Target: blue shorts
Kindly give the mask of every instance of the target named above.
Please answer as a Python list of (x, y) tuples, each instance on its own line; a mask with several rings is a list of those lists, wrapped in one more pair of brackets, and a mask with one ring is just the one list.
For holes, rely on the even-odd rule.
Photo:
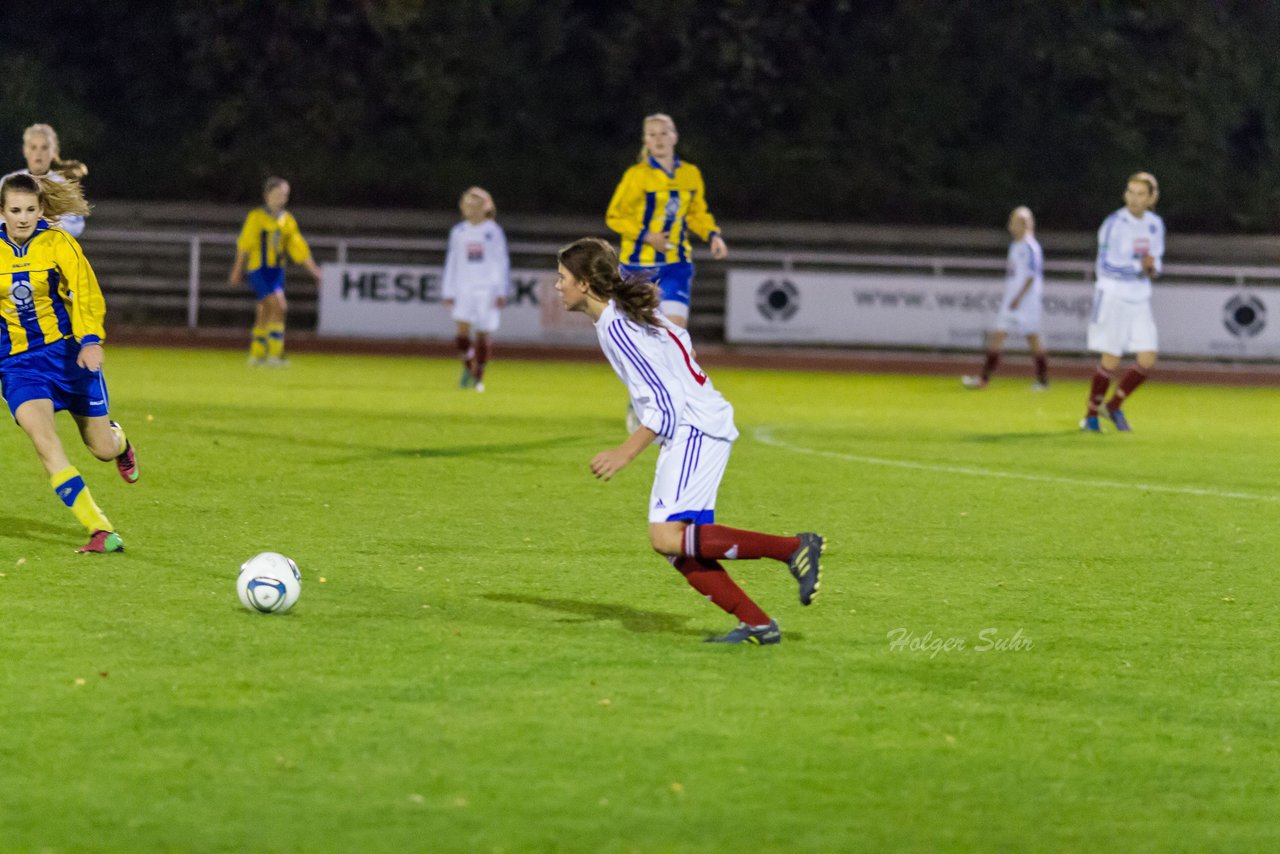
[(263, 267), (248, 273), (248, 281), (256, 296), (257, 301), (264, 299), (279, 291), (283, 291), (285, 275), (283, 266), (279, 268)]
[(679, 303), (688, 308), (691, 300), (691, 290), (694, 273), (694, 265), (690, 262), (680, 262), (648, 267), (644, 266), (624, 264), (620, 266), (625, 274), (649, 276), (660, 288), (662, 301)]
[(23, 403), (32, 400), (47, 399), (52, 401), (55, 411), (64, 410), (80, 416), (106, 416), (109, 410), (109, 400), (104, 375), (100, 372), (93, 372), (78, 366), (79, 345), (72, 339), (63, 339), (52, 344), (8, 357), (0, 365), (0, 390), (13, 415)]

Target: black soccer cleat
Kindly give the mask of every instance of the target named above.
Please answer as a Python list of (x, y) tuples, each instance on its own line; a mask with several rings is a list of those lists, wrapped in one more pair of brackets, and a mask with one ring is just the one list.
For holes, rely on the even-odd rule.
[(755, 627), (749, 625), (741, 621), (735, 628), (723, 636), (708, 638), (703, 642), (710, 643), (769, 645), (780, 644), (781, 638), (780, 628), (775, 620), (771, 620), (767, 625)]
[(799, 599), (802, 605), (808, 606), (819, 592), (820, 580), (820, 558), (825, 549), (824, 539), (816, 533), (807, 532), (798, 534), (800, 546), (791, 556), (788, 562), (789, 570), (799, 585)]

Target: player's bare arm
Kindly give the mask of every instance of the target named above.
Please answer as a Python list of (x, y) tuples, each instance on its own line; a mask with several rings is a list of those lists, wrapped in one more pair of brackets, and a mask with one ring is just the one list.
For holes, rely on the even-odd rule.
[(1158, 277), (1158, 272), (1156, 268), (1156, 261), (1154, 256), (1150, 255), (1145, 255), (1142, 259), (1142, 268), (1145, 274), (1152, 278)]
[(632, 461), (657, 438), (657, 434), (648, 427), (640, 426), (619, 446), (599, 453), (591, 460), (591, 469), (596, 478), (607, 481)]
[(1034, 281), (1034, 277), (1028, 277), (1019, 293), (1011, 300), (1009, 308), (1015, 310), (1019, 307), (1022, 300), (1031, 288)]
[(243, 270), (247, 255), (243, 252), (238, 252), (235, 259), (232, 269), (229, 274), (228, 279), (229, 284), (237, 286), (244, 284), (243, 274)]

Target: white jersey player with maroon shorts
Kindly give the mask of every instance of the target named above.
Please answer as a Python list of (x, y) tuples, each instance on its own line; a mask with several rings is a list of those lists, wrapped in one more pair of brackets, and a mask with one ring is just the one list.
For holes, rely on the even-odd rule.
[(474, 387), (477, 392), (483, 392), (485, 370), (492, 353), (491, 335), (499, 328), (500, 313), (510, 295), (510, 260), (504, 231), (494, 220), (496, 213), (492, 197), (480, 187), (471, 187), (461, 196), (460, 207), (465, 219), (453, 227), (450, 233), (442, 284), (442, 298), (456, 325), (456, 345), (463, 359), (462, 388)]
[(716, 497), (737, 433), (731, 407), (698, 364), (689, 334), (659, 312), (660, 292), (650, 279), (622, 276), (616, 251), (604, 240), (585, 237), (560, 250), (557, 289), (567, 310), (584, 312), (592, 319), (602, 351), (628, 391), (639, 425), (620, 446), (599, 453), (591, 460), (591, 470), (598, 479), (609, 480), (655, 441), (660, 446), (648, 510), (651, 548), (668, 559), (695, 590), (738, 619), (738, 626), (712, 642), (772, 645), (781, 641), (779, 625), (737, 586), (719, 561), (770, 558), (786, 564), (799, 585), (800, 604), (808, 606), (818, 592), (823, 538), (814, 532), (782, 537), (715, 524)]
[[(1159, 190), (1155, 177), (1147, 173), (1137, 173), (1129, 178), (1125, 195), (1125, 206), (1110, 215), (1099, 229), (1094, 300), (1087, 336), (1087, 348), (1101, 355), (1092, 380), (1085, 415), (1080, 424), (1081, 430), (1101, 433), (1099, 410), (1103, 411), (1118, 432), (1132, 431), (1122, 406), (1146, 379), (1157, 361), (1158, 336), (1151, 304), (1152, 282), (1162, 271), (1165, 248), (1165, 228), (1162, 218), (1152, 210), (1158, 198)], [(1120, 379), (1104, 410), (1102, 405), (1113, 376), (1125, 353), (1135, 353), (1135, 362)]]

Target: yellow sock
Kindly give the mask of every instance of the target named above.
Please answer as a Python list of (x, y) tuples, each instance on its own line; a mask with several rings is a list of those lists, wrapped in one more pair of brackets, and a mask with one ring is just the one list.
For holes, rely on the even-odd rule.
[(70, 466), (51, 477), (50, 481), (53, 488), (63, 502), (67, 506), (86, 529), (91, 532), (98, 530), (114, 531), (114, 528), (94, 501), (78, 470)]
[(267, 328), (262, 326), (255, 326), (252, 331), (252, 335), (250, 351), (250, 358), (257, 360), (261, 360), (265, 358), (267, 354)]
[(282, 358), (284, 350), (285, 327), (283, 323), (273, 323), (266, 326), (266, 346), (267, 358), (276, 359)]

